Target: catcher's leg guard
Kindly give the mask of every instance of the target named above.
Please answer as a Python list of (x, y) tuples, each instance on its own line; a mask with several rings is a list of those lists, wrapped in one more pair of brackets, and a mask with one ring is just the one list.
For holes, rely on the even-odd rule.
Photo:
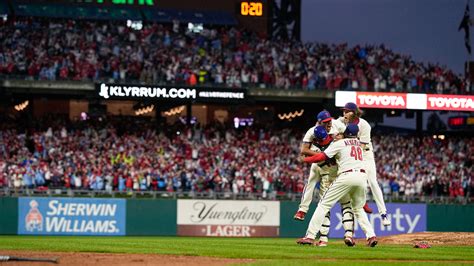
[(341, 205), (342, 221), (345, 232), (344, 236), (347, 237), (353, 237), (354, 229), (354, 214), (352, 208), (351, 202), (347, 201), (343, 202), (341, 200)]
[(330, 212), (328, 212), (325, 217), (321, 228), (320, 231), (320, 235), (319, 240), (324, 242), (328, 242), (328, 236), (330, 228)]

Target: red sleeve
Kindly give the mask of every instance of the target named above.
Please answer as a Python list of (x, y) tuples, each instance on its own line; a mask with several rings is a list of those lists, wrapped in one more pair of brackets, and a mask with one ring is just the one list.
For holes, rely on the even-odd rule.
[(314, 163), (324, 161), (328, 159), (328, 158), (324, 152), (321, 152), (309, 157), (306, 157), (304, 160), (304, 161), (310, 163)]

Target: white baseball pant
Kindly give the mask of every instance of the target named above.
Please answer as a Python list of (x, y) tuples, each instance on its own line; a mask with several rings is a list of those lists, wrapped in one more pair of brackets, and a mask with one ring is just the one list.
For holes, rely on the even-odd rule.
[[(310, 175), (309, 175), (307, 184), (305, 186), (301, 200), (298, 210), (307, 213), (313, 198), (313, 195), (316, 184), (320, 181), (320, 198), (321, 198), (335, 178), (333, 177), (331, 178), (329, 174), (321, 175), (321, 168), (315, 163), (313, 163), (310, 170)], [(342, 216), (343, 220), (343, 227), (345, 231), (345, 237), (353, 237), (354, 221), (354, 216), (351, 205), (351, 200), (348, 194), (340, 200)], [(328, 242), (328, 237), (330, 229), (330, 212), (328, 211), (324, 219), (322, 227), (320, 231), (320, 240), (323, 241)], [(332, 171), (336, 171), (335, 169)]]
[(321, 229), (325, 218), (325, 214), (333, 207), (335, 203), (348, 194), (350, 196), (355, 217), (365, 234), (367, 239), (376, 235), (374, 231), (363, 208), (366, 201), (365, 189), (367, 180), (367, 175), (357, 170), (351, 172), (341, 173), (337, 178), (330, 186), (319, 203), (316, 210), (313, 215), (306, 234), (305, 236), (314, 240), (317, 234)]
[[(343, 227), (345, 231), (344, 237), (352, 237), (354, 229), (354, 215), (352, 209), (351, 200), (350, 196), (347, 194), (339, 200), (341, 206), (342, 220)], [(318, 240), (328, 242), (328, 238), (331, 224), (330, 219), (330, 211), (328, 211), (324, 218), (322, 226), (320, 230), (320, 236)], [(320, 199), (322, 199), (324, 195), (332, 183), (336, 178), (331, 175), (326, 174), (322, 175), (320, 185)], [(337, 168), (334, 168), (335, 172)]]
[(302, 211), (306, 213), (308, 212), (310, 203), (312, 202), (314, 190), (316, 185), (321, 179), (321, 177), (319, 171), (319, 167), (316, 163), (312, 163), (311, 166), (309, 175), (307, 183), (304, 188), (302, 196), (299, 207), (299, 211)]
[(378, 210), (380, 214), (386, 214), (387, 211), (386, 208), (382, 191), (377, 180), (377, 174), (375, 161), (374, 156), (374, 154), (372, 150), (368, 150), (370, 151), (365, 151), (364, 156), (364, 160), (366, 164), (366, 168), (365, 169), (367, 172), (368, 182), (371, 189), (372, 194), (377, 206)]

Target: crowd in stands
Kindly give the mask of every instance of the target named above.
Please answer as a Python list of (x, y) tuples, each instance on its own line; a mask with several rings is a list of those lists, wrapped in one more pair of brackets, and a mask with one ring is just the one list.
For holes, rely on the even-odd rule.
[(449, 137), (443, 140), (429, 136), (418, 138), (396, 135), (391, 136), (375, 136), (373, 140), (379, 181), (384, 195), (390, 195), (397, 199), (401, 198), (405, 200), (415, 197), (428, 197), (432, 196), (446, 198), (469, 198), (474, 196), (474, 170), (473, 163), (474, 155), (473, 151), (474, 139), (469, 137)]
[[(162, 131), (155, 130), (153, 124), (121, 118), (118, 122), (104, 121), (95, 123), (85, 122), (67, 124), (58, 119), (40, 123), (49, 127), (30, 127), (27, 134), (4, 122), (0, 129), (0, 186), (16, 190), (27, 188), (45, 190), (57, 188), (77, 190), (130, 192), (138, 191), (189, 192), (221, 192), (228, 195), (260, 194), (262, 198), (274, 198), (278, 195), (297, 194), (302, 192), (309, 172), (309, 166), (298, 162), (299, 146), (304, 132), (286, 129), (260, 130), (251, 128), (237, 129), (227, 128), (217, 123), (204, 127), (199, 126), (187, 127), (179, 123)], [(415, 197), (428, 199), (435, 195), (450, 198), (471, 198), (474, 191), (473, 156), (474, 139), (468, 137), (440, 139), (385, 135), (373, 137), (379, 182), (385, 195), (407, 200)]]
[(470, 84), (462, 77), (441, 65), (416, 62), (409, 56), (397, 53), (382, 45), (362, 45), (351, 47), (345, 44), (303, 43), (298, 41), (270, 40), (249, 32), (235, 28), (208, 28), (199, 33), (187, 32), (184, 24), (179, 26), (145, 23), (140, 31), (126, 26), (126, 22), (46, 19), (17, 17), (1, 23), (0, 32), (0, 75), (14, 78), (19, 76), (37, 80), (90, 80), (94, 81), (137, 82), (151, 84), (165, 84), (210, 85), (232, 87), (252, 87), (313, 90), (344, 90), (470, 94)]

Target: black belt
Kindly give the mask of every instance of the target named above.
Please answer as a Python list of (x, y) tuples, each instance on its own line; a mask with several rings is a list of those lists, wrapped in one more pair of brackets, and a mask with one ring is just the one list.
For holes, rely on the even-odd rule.
[(341, 172), (341, 174), (351, 172), (355, 172), (359, 171), (360, 172), (365, 173), (367, 172), (363, 169), (357, 169), (359, 170), (355, 169), (349, 169), (351, 170), (347, 170), (343, 172)]

